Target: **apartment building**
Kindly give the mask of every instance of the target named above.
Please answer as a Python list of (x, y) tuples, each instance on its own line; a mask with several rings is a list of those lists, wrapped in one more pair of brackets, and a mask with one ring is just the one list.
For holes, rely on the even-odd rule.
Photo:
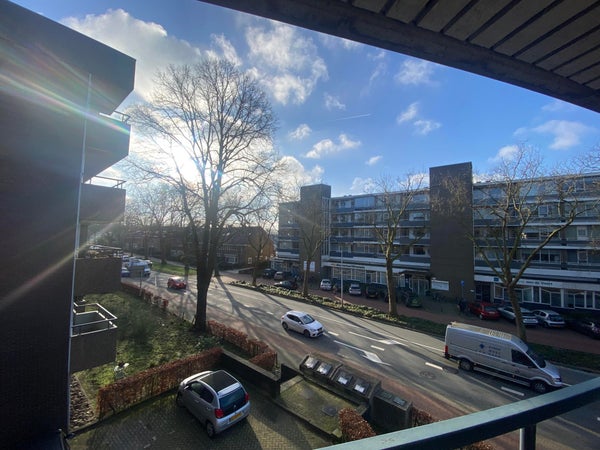
[(3, 261), (0, 277), (0, 439), (4, 448), (60, 448), (60, 434), (69, 432), (70, 378), (73, 372), (114, 361), (116, 353), (116, 318), (102, 308), (77, 307), (76, 300), (86, 294), (119, 291), (121, 259), (115, 255), (79, 255), (79, 246), (86, 242), (88, 225), (97, 222), (108, 223), (119, 219), (124, 212), (125, 194), (119, 181), (108, 187), (91, 183), (95, 176), (128, 155), (129, 146), (129, 124), (114, 111), (133, 89), (135, 66), (133, 59), (83, 35), (8, 1), (0, 0), (0, 58), (2, 69), (0, 96), (0, 203), (2, 210), (0, 245)]
[[(497, 182), (473, 183), (471, 162), (430, 168), (429, 173), (429, 187), (410, 193), (410, 200), (398, 225), (395, 243), (401, 254), (393, 263), (395, 285), (409, 287), (421, 294), (436, 292), (447, 297), (499, 301), (508, 300), (504, 285), (490, 267), (496, 260), (495, 233), (499, 225), (494, 220), (492, 199), (507, 186)], [(598, 208), (600, 174), (571, 177), (568, 193), (561, 193), (551, 186), (566, 185), (551, 177), (533, 180), (517, 180), (532, 190), (524, 200), (534, 212), (523, 229), (516, 217), (508, 223), (507, 237), (519, 232), (518, 249), (511, 262), (512, 271), (516, 273), (533, 249), (566, 219), (572, 208), (578, 208), (572, 223), (550, 240), (531, 262), (516, 291), (523, 303), (562, 309), (582, 309), (600, 311), (600, 255), (597, 248), (597, 236), (600, 229), (600, 216)], [(307, 257), (302, 244), (303, 228), (318, 223), (322, 239), (319, 254), (311, 271), (314, 277), (353, 280), (365, 283), (386, 283), (385, 259), (374, 228), (384, 226), (387, 212), (383, 205), (384, 193), (331, 197), (329, 186), (320, 184), (302, 187), (300, 201), (280, 204), (279, 238), (276, 255), (276, 267), (305, 272)], [(308, 209), (307, 202), (322, 206), (321, 213), (305, 217), (302, 212)], [(449, 204), (456, 203), (458, 197), (462, 207), (448, 208)], [(400, 197), (408, 193), (396, 192)]]

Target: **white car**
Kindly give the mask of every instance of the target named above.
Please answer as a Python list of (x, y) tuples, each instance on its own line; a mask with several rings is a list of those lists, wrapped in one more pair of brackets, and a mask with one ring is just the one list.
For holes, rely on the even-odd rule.
[(565, 328), (565, 322), (562, 316), (554, 311), (550, 310), (534, 310), (533, 313), (537, 319), (540, 325), (550, 328)]
[(330, 279), (322, 279), (320, 283), (320, 289), (325, 291), (329, 291), (332, 290), (332, 284)]
[(350, 295), (356, 295), (358, 296), (362, 295), (362, 291), (359, 283), (353, 283), (351, 285), (350, 283), (349, 289), (348, 291)]
[(295, 311), (291, 310), (284, 314), (281, 318), (281, 324), (285, 331), (291, 330), (302, 334), (307, 337), (317, 337), (323, 334), (324, 330), (323, 325), (307, 313), (300, 311)]

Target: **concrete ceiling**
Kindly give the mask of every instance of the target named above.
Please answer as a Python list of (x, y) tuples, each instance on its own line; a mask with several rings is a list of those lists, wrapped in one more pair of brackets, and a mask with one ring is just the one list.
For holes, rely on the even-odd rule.
[(600, 113), (600, 0), (200, 0), (206, 2), (352, 40), (460, 69), (525, 88), (595, 111)]

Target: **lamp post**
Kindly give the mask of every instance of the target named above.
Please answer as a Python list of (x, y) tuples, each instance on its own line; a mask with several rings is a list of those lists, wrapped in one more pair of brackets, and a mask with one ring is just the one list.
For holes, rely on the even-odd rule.
[(341, 252), (340, 275), (341, 295), (341, 307), (343, 310), (344, 305), (343, 296), (344, 291), (343, 286), (343, 246), (341, 246)]

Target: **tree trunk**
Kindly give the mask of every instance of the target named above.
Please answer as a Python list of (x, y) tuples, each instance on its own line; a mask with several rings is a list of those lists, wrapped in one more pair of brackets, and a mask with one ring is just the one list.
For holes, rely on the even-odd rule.
[(207, 316), (207, 298), (208, 290), (212, 276), (206, 273), (206, 268), (204, 271), (198, 270), (197, 275), (197, 305), (193, 328), (199, 332), (206, 332)]
[(306, 264), (307, 269), (304, 273), (302, 287), (302, 296), (305, 298), (309, 297), (308, 296), (308, 286), (310, 270), (309, 270), (311, 262), (310, 258), (307, 261), (307, 266)]
[(394, 283), (393, 272), (392, 261), (386, 261), (386, 278), (388, 289), (388, 314), (392, 316), (398, 316), (397, 309), (396, 289)]
[(507, 288), (508, 293), (511, 304), (515, 313), (515, 323), (517, 331), (517, 336), (525, 342), (527, 342), (526, 329), (523, 323), (523, 318), (520, 305), (517, 298), (515, 290), (515, 286), (511, 283)]

